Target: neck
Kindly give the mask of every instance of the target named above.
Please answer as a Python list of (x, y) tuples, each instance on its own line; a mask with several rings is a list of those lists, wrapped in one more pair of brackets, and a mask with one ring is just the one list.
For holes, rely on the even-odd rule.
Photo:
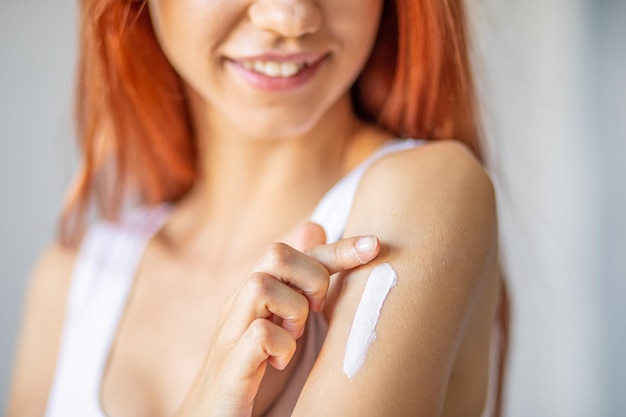
[(178, 209), (187, 213), (177, 217), (186, 219), (179, 229), (187, 231), (180, 241), (195, 242), (193, 246), (206, 248), (209, 242), (226, 242), (237, 249), (247, 245), (253, 247), (278, 239), (292, 227), (309, 216), (316, 203), (327, 190), (361, 158), (363, 147), (355, 145), (365, 141), (372, 149), (382, 141), (380, 135), (375, 138), (365, 133), (368, 129), (354, 116), (349, 97), (338, 102), (317, 125), (304, 134), (287, 138), (261, 138), (247, 136), (234, 126), (221, 123), (210, 123), (212, 117), (206, 113), (202, 105), (192, 102), (200, 159), (200, 176), (194, 188)]

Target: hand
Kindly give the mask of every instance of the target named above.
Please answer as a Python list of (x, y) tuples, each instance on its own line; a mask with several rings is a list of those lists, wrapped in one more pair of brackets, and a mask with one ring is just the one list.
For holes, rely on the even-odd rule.
[(215, 344), (197, 378), (187, 399), (178, 416), (200, 416), (248, 417), (252, 415), (253, 404), (268, 363), (280, 371), (286, 368), (295, 352), (297, 339), (302, 336), (309, 311), (322, 311), (330, 282), (330, 276), (338, 272), (348, 270), (367, 263), (376, 257), (379, 251), (379, 241), (373, 236), (347, 238), (326, 246), (324, 230), (318, 225), (307, 223), (301, 227), (295, 239), (298, 247), (312, 247), (305, 251), (301, 252), (285, 244), (278, 243), (270, 245), (251, 269), (246, 280), (224, 307), (219, 331)]

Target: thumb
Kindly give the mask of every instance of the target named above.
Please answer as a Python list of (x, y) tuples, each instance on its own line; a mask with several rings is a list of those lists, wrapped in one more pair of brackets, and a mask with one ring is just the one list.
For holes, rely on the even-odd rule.
[(302, 252), (306, 251), (316, 246), (325, 244), (326, 240), (326, 234), (323, 228), (318, 224), (307, 221), (297, 226), (287, 237), (285, 243), (299, 251)]

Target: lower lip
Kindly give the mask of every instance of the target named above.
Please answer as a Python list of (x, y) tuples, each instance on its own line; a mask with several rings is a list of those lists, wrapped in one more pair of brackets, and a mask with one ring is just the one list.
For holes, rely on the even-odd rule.
[(248, 83), (257, 88), (264, 91), (279, 92), (294, 90), (305, 86), (316, 74), (320, 68), (324, 59), (321, 59), (312, 65), (304, 68), (298, 73), (290, 77), (283, 78), (281, 77), (272, 77), (247, 69), (237, 62), (233, 61), (227, 61), (237, 73), (241, 75)]

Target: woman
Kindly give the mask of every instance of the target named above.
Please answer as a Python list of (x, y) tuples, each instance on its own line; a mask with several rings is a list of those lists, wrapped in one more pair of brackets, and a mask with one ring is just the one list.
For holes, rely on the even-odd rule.
[[(493, 188), (482, 168), (461, 1), (405, 0), (206, 0), (82, 0), (81, 62), (78, 95), (78, 128), (85, 162), (61, 223), (60, 241), (44, 254), (32, 280), (16, 366), (9, 416), (308, 416), (312, 415), (371, 416), (493, 415), (497, 410), (499, 340), (497, 313), (503, 301), (497, 257), (497, 228)], [(98, 208), (104, 218), (84, 231), (90, 205)], [(399, 137), (419, 137), (430, 141), (403, 140)]]

